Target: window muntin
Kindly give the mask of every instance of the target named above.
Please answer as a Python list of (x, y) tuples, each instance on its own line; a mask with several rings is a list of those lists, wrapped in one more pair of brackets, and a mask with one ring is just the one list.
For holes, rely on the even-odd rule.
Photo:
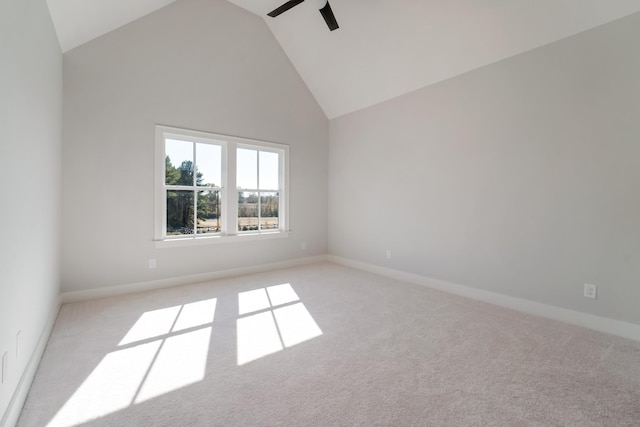
[(156, 199), (156, 241), (191, 240), (214, 237), (221, 238), (240, 235), (258, 235), (287, 232), (287, 219), (288, 147), (284, 145), (173, 128), (156, 126), (156, 160), (158, 164)]

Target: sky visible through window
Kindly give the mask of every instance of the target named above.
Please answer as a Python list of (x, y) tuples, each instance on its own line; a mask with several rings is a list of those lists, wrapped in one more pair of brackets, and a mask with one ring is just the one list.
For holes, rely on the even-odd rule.
[[(202, 174), (202, 181), (203, 185), (221, 186), (221, 147), (216, 145), (204, 144), (196, 144), (197, 169)], [(189, 161), (193, 162), (193, 143), (185, 141), (170, 139), (167, 138), (165, 144), (165, 154), (170, 158), (171, 164), (175, 167), (179, 167), (185, 161)]]
[[(196, 143), (197, 170), (202, 174), (202, 181), (203, 185), (221, 186), (221, 154), (221, 147), (217, 145)], [(258, 185), (257, 180), (258, 176), (257, 169), (258, 151), (250, 149), (237, 149), (237, 188), (257, 189)], [(278, 171), (279, 165), (279, 158), (278, 153), (259, 151), (260, 167), (260, 189), (269, 190), (278, 190), (279, 175)], [(185, 161), (193, 161), (193, 142), (171, 139), (167, 138), (165, 144), (165, 152), (174, 167), (178, 167)]]

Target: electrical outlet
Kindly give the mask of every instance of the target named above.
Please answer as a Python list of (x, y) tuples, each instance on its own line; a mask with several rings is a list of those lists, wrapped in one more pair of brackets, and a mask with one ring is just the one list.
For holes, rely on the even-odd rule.
[(584, 287), (584, 296), (585, 298), (596, 299), (597, 297), (597, 286), (592, 284), (585, 284)]
[(7, 381), (8, 373), (8, 352), (5, 352), (2, 357), (1, 370), (1, 383), (3, 384)]
[(306, 242), (302, 242), (301, 244), (301, 248), (302, 250), (306, 250), (307, 246)]
[(392, 258), (392, 254), (390, 249), (387, 249), (386, 252), (386, 259), (390, 259)]
[(148, 268), (151, 269), (155, 269), (157, 265), (156, 261), (157, 260), (152, 258), (148, 260)]

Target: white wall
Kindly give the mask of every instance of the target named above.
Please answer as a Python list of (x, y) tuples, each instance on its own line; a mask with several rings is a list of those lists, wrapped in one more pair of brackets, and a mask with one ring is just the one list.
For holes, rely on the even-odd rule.
[[(62, 291), (84, 290), (206, 273), (327, 253), (327, 215), (328, 121), (262, 19), (222, 0), (180, 0), (152, 14), (66, 53), (64, 59), (63, 226)], [(289, 238), (264, 241), (190, 247), (156, 249), (153, 243), (154, 147), (154, 124), (159, 124), (290, 144), (290, 227), (293, 231)], [(155, 271), (148, 269), (148, 258), (158, 259)], [(301, 242), (307, 242), (307, 250), (301, 251)]]
[[(0, 308), (0, 359), (6, 351), (8, 355), (8, 381), (0, 386), (0, 425), (11, 424), (21, 406), (18, 385), (32, 355), (36, 353), (37, 343), (57, 305), (59, 286), (60, 157), (61, 149), (62, 101), (62, 57), (45, 0), (1, 0), (0, 5), (0, 160), (0, 181), (3, 187), (0, 202)], [(21, 331), (21, 353), (16, 357), (16, 334)], [(14, 395), (17, 403), (13, 405), (14, 411), (6, 411)], [(28, 372), (24, 379), (27, 388), (31, 379)]]
[[(615, 22), (331, 121), (329, 173), (329, 250), (331, 254), (464, 285), (634, 323), (640, 325), (640, 78), (640, 13)], [(599, 284), (599, 296), (595, 301), (582, 298), (583, 283)], [(385, 249), (392, 249), (392, 260), (385, 259)]]

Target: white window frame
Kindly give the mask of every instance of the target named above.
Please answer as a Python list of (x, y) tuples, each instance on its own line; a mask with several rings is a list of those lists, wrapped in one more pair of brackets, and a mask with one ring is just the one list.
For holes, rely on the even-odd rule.
[[(289, 231), (289, 147), (283, 144), (166, 126), (155, 125), (155, 161), (154, 242), (157, 247), (168, 247), (183, 246), (286, 237)], [(221, 233), (166, 236), (166, 192), (168, 187), (165, 183), (165, 139), (175, 139), (221, 146), (221, 164), (222, 184), (214, 189), (220, 192), (221, 202)], [(261, 151), (275, 152), (279, 154), (279, 203), (278, 230), (238, 231), (238, 191), (252, 191), (236, 187), (236, 151), (239, 147)], [(206, 191), (211, 188), (203, 186), (196, 189)]]

